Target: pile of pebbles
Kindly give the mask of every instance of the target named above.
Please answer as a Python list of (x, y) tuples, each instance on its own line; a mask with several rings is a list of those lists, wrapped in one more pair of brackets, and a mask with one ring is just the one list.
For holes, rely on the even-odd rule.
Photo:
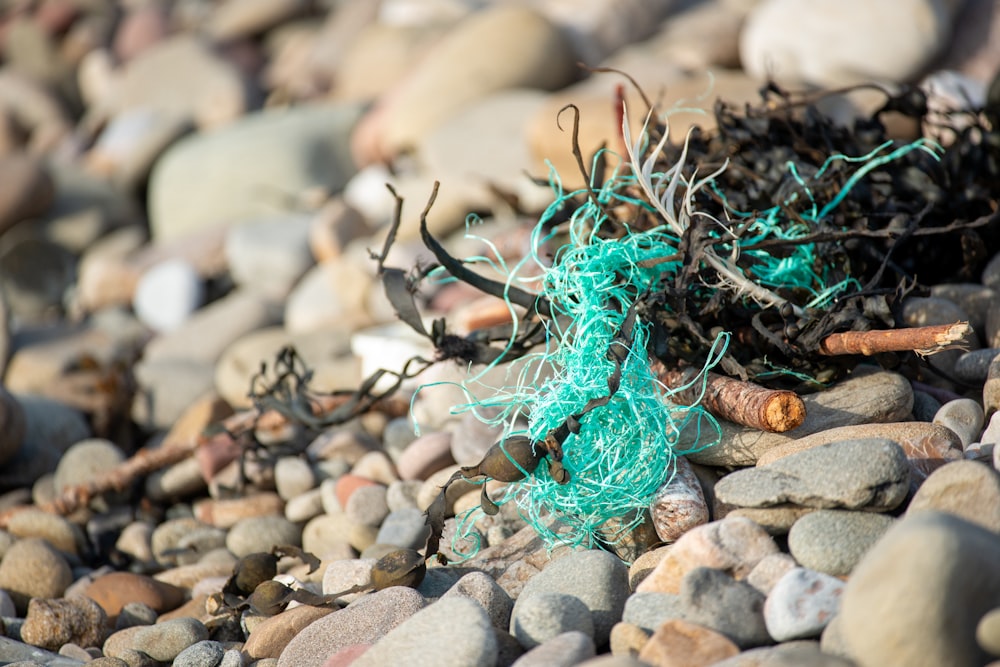
[[(988, 262), (980, 283), (942, 284), (904, 306), (907, 326), (969, 321), (977, 333), (967, 352), (949, 351), (930, 360), (956, 382), (916, 383), (902, 373), (864, 366), (824, 392), (805, 397), (808, 420), (789, 434), (767, 434), (725, 423), (721, 443), (678, 462), (678, 473), (650, 507), (650, 523), (614, 552), (547, 547), (510, 507), (475, 524), (478, 541), (451, 545), (456, 520), (447, 521), (443, 548), (476, 552), (453, 566), (429, 567), (420, 585), (341, 595), (336, 606), (250, 606), (221, 624), (215, 599), (242, 558), (283, 545), (299, 546), (321, 559), (318, 569), (285, 556), (274, 578), (286, 586), (331, 596), (370, 582), (377, 559), (396, 549), (424, 547), (424, 510), (456, 467), (476, 463), (498, 435), (470, 416), (452, 414), (463, 369), (442, 363), (403, 389), (424, 385), (407, 416), (375, 412), (245, 462), (208, 448), (62, 517), (37, 508), (126, 460), (136, 449), (192, 439), (249, 405), (252, 376), (285, 345), (295, 345), (320, 390), (355, 389), (367, 374), (431, 352), (400, 323), (381, 292), (369, 250), (381, 248), (394, 205), (386, 181), (406, 199), (399, 236), (387, 264), (406, 267), (427, 259), (414, 225), (435, 180), (443, 186), (428, 223), (456, 257), (483, 254), (486, 246), (462, 231), (469, 210), (485, 213), (475, 232), (511, 258), (523, 252), (533, 219), (511, 213), (512, 195), (526, 211), (545, 207), (553, 195), (524, 177), (555, 167), (568, 186), (579, 177), (570, 142), (555, 118), (568, 101), (581, 109), (581, 146), (586, 153), (617, 134), (612, 103), (619, 78), (581, 73), (575, 62), (616, 67), (686, 107), (753, 101), (767, 73), (786, 85), (837, 87), (872, 79), (892, 83), (926, 81), (935, 103), (980, 101), (1000, 65), (1000, 10), (992, 0), (892, 0), (895, 11), (875, 20), (868, 0), (789, 8), (789, 0), (463, 2), (459, 0), (139, 2), (42, 0), (8, 5), (0, 19), (0, 508), (15, 509), (0, 532), (0, 663), (24, 665), (294, 667), (404, 663), (418, 665), (981, 665), (1000, 658), (1000, 257)], [(457, 284), (426, 295), (428, 313), (445, 314), (460, 333), (489, 322), (497, 304)], [(842, 119), (870, 111), (884, 101), (853, 93), (824, 102)], [(452, 516), (478, 504), (480, 488), (459, 482), (446, 498)], [(712, 116), (679, 113), (670, 117), (673, 133)], [(842, 48), (816, 48), (832, 33)]]

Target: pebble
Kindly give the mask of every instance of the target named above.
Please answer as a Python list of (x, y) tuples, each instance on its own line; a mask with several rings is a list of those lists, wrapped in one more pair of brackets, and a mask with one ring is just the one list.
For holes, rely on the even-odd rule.
[[(437, 42), (400, 85), (367, 115), (353, 136), (353, 152), (358, 163), (365, 165), (418, 145), (422, 136), (445, 121), (462, 107), (493, 92), (517, 88), (556, 89), (569, 83), (576, 76), (574, 64), (576, 56), (562, 32), (530, 7), (494, 6), (471, 16)], [(502, 36), (516, 33), (519, 37), (516, 47)], [(464, 85), (456, 86), (455, 81), (465, 81)]]
[(71, 569), (65, 558), (45, 541), (38, 538), (25, 538), (17, 541), (8, 549), (0, 563), (0, 587), (9, 593), (19, 612), (27, 609), (28, 603), (32, 598), (59, 598), (73, 581)]
[(559, 593), (536, 592), (516, 606), (516, 613), (512, 613), (510, 621), (510, 632), (525, 649), (531, 649), (564, 633), (571, 632), (579, 632), (591, 638), (594, 636), (594, 623), (590, 612), (586, 605), (577, 597)]
[(746, 578), (746, 582), (761, 592), (765, 595), (769, 594), (777, 582), (789, 571), (798, 565), (795, 559), (787, 553), (779, 552), (764, 557), (750, 572)]
[(944, 426), (952, 430), (959, 438), (964, 447), (979, 440), (985, 420), (985, 416), (982, 407), (978, 402), (971, 399), (964, 398), (950, 401), (944, 404), (934, 416), (933, 422)]
[(56, 192), (54, 182), (42, 160), (32, 156), (22, 154), (3, 156), (0, 160), (0, 177), (6, 185), (0, 200), (0, 234), (11, 228), (17, 223), (27, 219), (44, 215), (54, 202)]
[(465, 665), (496, 664), (499, 648), (495, 633), (485, 610), (472, 600), (457, 597), (437, 602), (417, 612), (387, 633), (353, 663), (353, 667), (375, 667), (397, 661), (404, 661), (408, 664), (418, 666), (460, 667)]
[(650, 592), (679, 593), (684, 575), (698, 567), (710, 567), (728, 572), (737, 580), (743, 580), (762, 559), (779, 551), (775, 541), (759, 526), (746, 518), (730, 517), (694, 528), (680, 538), (650, 573), (636, 588), (636, 592)]
[(131, 59), (112, 81), (113, 93), (106, 99), (114, 102), (112, 111), (117, 112), (139, 107), (149, 108), (189, 119), (201, 128), (216, 127), (231, 122), (251, 107), (253, 90), (251, 83), (234, 64), (223, 58), (206, 40), (192, 34), (176, 34), (152, 45)]
[(1000, 348), (992, 347), (966, 352), (960, 356), (956, 362), (954, 370), (956, 378), (966, 383), (976, 385), (985, 383), (988, 378), (990, 365), (1000, 353)]
[[(291, 291), (285, 302), (284, 323), (288, 332), (298, 335), (323, 331), (357, 331), (370, 325), (372, 321), (367, 306), (373, 285), (367, 265), (350, 254), (318, 263), (309, 269)], [(366, 366), (365, 356), (358, 353), (355, 337), (352, 341), (352, 352), (361, 360), (361, 377), (367, 377), (376, 369)], [(385, 357), (386, 349), (382, 348), (381, 360), (376, 367), (401, 367)]]
[(910, 464), (913, 481), (919, 482), (934, 470), (950, 461), (962, 458), (962, 451), (960, 439), (951, 429), (935, 424), (920, 422), (897, 422), (881, 424), (865, 424), (838, 428), (804, 437), (773, 449), (761, 456), (757, 465), (766, 465), (792, 453), (805, 451), (821, 445), (859, 439), (888, 439), (902, 447)]
[(780, 504), (775, 506), (765, 507), (754, 507), (750, 508), (738, 507), (727, 513), (726, 517), (741, 517), (749, 519), (761, 527), (771, 535), (777, 536), (787, 535), (792, 526), (803, 516), (816, 510), (812, 508), (793, 504)]
[[(744, 466), (753, 465), (770, 450), (803, 440), (807, 436), (842, 427), (861, 424), (897, 422), (909, 418), (913, 402), (913, 393), (910, 383), (899, 374), (859, 367), (851, 377), (821, 392), (802, 396), (807, 415), (802, 425), (785, 433), (768, 433), (722, 421), (722, 438), (718, 444), (686, 456), (694, 463), (717, 466)], [(691, 434), (682, 433), (679, 443), (682, 449), (692, 444)]]
[(986, 381), (983, 388), (983, 402), (984, 410), (988, 418), (1000, 408), (1000, 357), (995, 357), (990, 364)]
[(173, 660), (172, 667), (217, 667), (222, 661), (226, 649), (220, 642), (208, 640), (202, 640), (181, 651)]
[(868, 550), (877, 542), (893, 523), (892, 517), (870, 512), (831, 510), (818, 510), (800, 518), (792, 527), (788, 537), (789, 551), (796, 561), (804, 567), (834, 576), (848, 576)]
[(0, 488), (14, 488), (32, 483), (44, 474), (54, 471), (63, 452), (75, 443), (90, 437), (90, 427), (82, 414), (77, 410), (61, 403), (41, 396), (18, 393), (15, 397), (24, 412), (25, 420), (25, 432), (20, 446), (11, 458), (5, 461), (0, 472)]
[(889, 439), (863, 439), (831, 443), (788, 455), (764, 466), (737, 471), (725, 477), (716, 484), (715, 493), (721, 501), (739, 506), (762, 507), (788, 502), (819, 508), (863, 508), (873, 511), (894, 509), (904, 500), (909, 489), (910, 469), (902, 449)]
[(289, 499), (285, 506), (285, 518), (294, 523), (305, 523), (324, 512), (322, 493), (319, 488), (315, 488)]
[(478, 603), (487, 613), (494, 627), (502, 630), (510, 627), (513, 600), (491, 577), (481, 572), (474, 571), (464, 575), (456, 582), (442, 595), (440, 599), (446, 599), (452, 597), (466, 597)]
[[(377, 559), (373, 558), (357, 558), (332, 561), (325, 569), (322, 582), (323, 595), (332, 595), (359, 586), (369, 585), (371, 581), (371, 574)], [(365, 593), (352, 593), (337, 598), (348, 603), (353, 602)]]
[(322, 514), (310, 520), (302, 530), (302, 545), (306, 551), (320, 555), (331, 553), (340, 552), (343, 546), (351, 541), (351, 531), (352, 527), (343, 512), (339, 511), (334, 513)]
[(739, 653), (739, 647), (723, 635), (705, 627), (679, 619), (664, 622), (653, 634), (638, 654), (638, 659), (644, 664), (650, 664), (659, 667), (684, 667), (690, 665), (706, 665), (713, 664)]
[[(208, 639), (208, 630), (201, 622), (193, 618), (177, 618), (158, 622), (153, 625), (130, 628), (109, 637), (105, 646), (105, 653), (113, 657), (122, 657), (116, 654), (122, 649), (131, 649), (143, 652), (155, 660), (166, 662), (172, 661), (184, 650), (197, 643)], [(108, 644), (112, 642), (114, 637), (123, 633), (130, 633), (112, 644), (115, 650), (109, 650)]]
[(7, 525), (7, 531), (12, 535), (19, 538), (30, 537), (35, 537), (43, 539), (53, 547), (67, 554), (78, 554), (80, 546), (84, 544), (85, 538), (77, 525), (60, 516), (39, 510), (29, 508), (13, 515)]
[(936, 470), (927, 478), (914, 495), (907, 509), (907, 516), (926, 511), (947, 512), (1000, 534), (1000, 474), (989, 466), (973, 461), (955, 461)]
[(315, 262), (309, 247), (309, 234), (313, 216), (306, 213), (291, 213), (248, 220), (231, 228), (226, 236), (225, 253), (230, 274), (236, 284), (278, 299), (286, 297), (295, 284)]
[(570, 631), (551, 638), (525, 653), (512, 663), (510, 667), (572, 667), (596, 655), (596, 651), (592, 637), (582, 632)]
[(242, 519), (232, 526), (226, 538), (226, 547), (237, 557), (260, 551), (269, 551), (272, 547), (284, 545), (301, 546), (302, 536), (302, 529), (282, 516), (261, 516)]
[(52, 599), (34, 598), (29, 602), (26, 617), (20, 633), (23, 642), (53, 651), (70, 642), (82, 647), (99, 646), (103, 644), (107, 618), (103, 609), (94, 601), (86, 597), (79, 596), (63, 599)]
[[(341, 610), (323, 617), (307, 626), (290, 641), (279, 657), (278, 667), (320, 667), (331, 656), (345, 648), (359, 644), (373, 644), (425, 607), (424, 598), (413, 589), (404, 587), (391, 587), (381, 591), (364, 596)], [(460, 617), (442, 619), (442, 627), (453, 628)], [(454, 638), (450, 637), (440, 640), (441, 646), (448, 646)], [(463, 606), (463, 612), (470, 607), (479, 608), (470, 602), (468, 607)]]
[(552, 593), (572, 595), (580, 599), (590, 611), (593, 619), (595, 645), (600, 646), (607, 644), (611, 627), (620, 620), (628, 592), (628, 570), (620, 559), (606, 552), (598, 551), (581, 551), (571, 553), (548, 564), (542, 572), (528, 580), (516, 599), (512, 613), (512, 627), (518, 615), (519, 607), (535, 593)]
[(773, 647), (765, 647), (753, 649), (714, 664), (712, 667), (854, 667), (855, 663), (847, 659), (828, 654), (819, 647), (815, 641), (798, 640), (780, 644)]
[[(740, 37), (740, 62), (761, 81), (771, 76), (785, 85), (805, 84), (833, 88), (869, 81), (913, 81), (945, 47), (953, 25), (952, 3), (933, 2), (929, 0), (908, 0), (904, 2), (884, 2), (875, 6), (856, 2), (823, 4), (803, 13), (790, 0), (766, 0), (751, 11)], [(825, 42), (833, 42), (843, 46), (832, 53), (816, 45)]]
[[(261, 183), (267, 183), (275, 191), (298, 197), (314, 189), (337, 191), (355, 171), (345, 150), (347, 133), (357, 120), (360, 110), (356, 105), (319, 105), (251, 113), (215, 132), (188, 136), (172, 145), (157, 162), (149, 179), (149, 211), (152, 234), (158, 240), (176, 239), (192, 231), (232, 221), (249, 221), (273, 213), (272, 200), (257, 195)], [(212, 174), (226, 174), (223, 181), (213, 178)]]
[(765, 596), (745, 581), (737, 581), (724, 571), (706, 567), (697, 567), (687, 573), (682, 580), (679, 598), (682, 619), (707, 627), (725, 636), (742, 649), (768, 644), (771, 640), (766, 629), (763, 612)]
[(275, 463), (274, 480), (277, 492), (281, 499), (287, 501), (308, 491), (316, 486), (317, 480), (308, 462), (301, 458), (297, 457), (286, 456), (281, 458)]
[(401, 548), (422, 548), (429, 534), (429, 529), (425, 524), (423, 512), (416, 508), (404, 508), (389, 513), (379, 528), (375, 541), (381, 544), (391, 544)]
[(334, 610), (326, 607), (317, 607), (304, 605), (287, 609), (281, 613), (266, 619), (254, 627), (242, 649), (251, 660), (258, 660), (268, 658), (278, 659), (283, 651), (297, 634), (319, 619), (331, 614)]
[(176, 330), (187, 321), (203, 303), (205, 296), (205, 290), (202, 279), (194, 265), (182, 258), (170, 258), (148, 269), (137, 282), (132, 300), (133, 309), (140, 321), (154, 331), (164, 333)]
[(926, 392), (914, 390), (914, 401), (912, 411), (914, 419), (919, 422), (932, 422), (935, 415), (942, 405), (942, 403)]
[(986, 613), (977, 624), (976, 633), (977, 642), (981, 648), (994, 657), (1000, 656), (1000, 606)]
[(395, 465), (386, 453), (379, 451), (374, 451), (362, 456), (351, 469), (352, 474), (365, 477), (386, 486), (399, 480)]
[(707, 523), (710, 517), (708, 508), (701, 485), (685, 456), (680, 456), (675, 460), (676, 470), (671, 480), (658, 490), (650, 506), (650, 513), (656, 533), (661, 540), (668, 543), (673, 542), (693, 527)]
[(350, 522), (355, 524), (378, 528), (389, 514), (389, 510), (386, 500), (386, 487), (380, 484), (358, 488), (351, 496), (345, 506), (345, 514)]
[(451, 453), (452, 433), (440, 431), (426, 434), (417, 438), (410, 443), (402, 453), (395, 463), (401, 480), (426, 480), (432, 474), (456, 463)]
[(1000, 571), (995, 566), (1000, 556), (1000, 536), (955, 516), (929, 511), (905, 517), (895, 524), (861, 561), (848, 581), (842, 597), (840, 631), (850, 654), (862, 665), (897, 664), (940, 664), (971, 665), (987, 663), (987, 655), (975, 642), (975, 627), (984, 614), (994, 608), (1000, 596)]
[(181, 605), (185, 598), (185, 592), (180, 588), (144, 575), (127, 572), (112, 572), (96, 578), (84, 589), (83, 594), (96, 602), (103, 608), (112, 624), (129, 604), (141, 603), (157, 613), (167, 612)]
[(819, 637), (831, 618), (838, 613), (845, 583), (832, 576), (806, 568), (798, 567), (791, 570), (778, 580), (768, 595), (764, 607), (764, 616), (768, 633), (775, 641), (782, 642), (795, 639)]

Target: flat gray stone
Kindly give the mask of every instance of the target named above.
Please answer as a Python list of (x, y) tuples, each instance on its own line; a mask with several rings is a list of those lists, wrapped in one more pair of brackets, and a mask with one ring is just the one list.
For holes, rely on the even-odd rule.
[[(691, 462), (716, 466), (753, 466), (764, 452), (808, 435), (838, 427), (860, 424), (902, 421), (909, 417), (913, 403), (913, 392), (909, 381), (899, 374), (864, 366), (856, 369), (854, 375), (823, 391), (801, 397), (807, 410), (803, 425), (785, 433), (770, 433), (720, 420), (722, 435), (718, 444), (688, 455)], [(694, 432), (683, 431), (678, 446), (683, 449), (694, 447)]]
[(739, 470), (723, 478), (716, 484), (715, 495), (722, 502), (743, 507), (765, 507), (788, 503), (818, 508), (864, 509), (877, 511), (894, 509), (905, 499), (910, 483), (910, 468), (902, 448), (891, 440), (880, 438), (869, 438), (831, 443), (788, 455), (764, 466)]
[(848, 576), (864, 555), (883, 535), (893, 523), (894, 518), (881, 514), (861, 511), (817, 510), (802, 517), (793, 525), (789, 533), (788, 542), (790, 553), (800, 565), (834, 576)]

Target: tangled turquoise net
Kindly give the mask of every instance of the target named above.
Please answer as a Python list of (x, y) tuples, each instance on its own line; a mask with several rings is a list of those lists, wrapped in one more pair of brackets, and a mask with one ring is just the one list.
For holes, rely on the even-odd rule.
[[(683, 173), (683, 153), (679, 163), (664, 173), (650, 172), (649, 162), (638, 163), (634, 155), (627, 173), (614, 172), (604, 184), (593, 184), (594, 191), (563, 193), (555, 173), (552, 179), (557, 195), (534, 229), (531, 255), (511, 270), (500, 259), (474, 258), (508, 275), (508, 283), (539, 283), (556, 316), (546, 322), (548, 338), (545, 350), (512, 362), (507, 376), (517, 378), (508, 386), (495, 388), (491, 397), (457, 408), (474, 411), (481, 420), (504, 427), (504, 436), (526, 435), (538, 443), (593, 399), (608, 395), (608, 380), (616, 366), (607, 354), (635, 301), (673, 278), (684, 266), (678, 255), (684, 225), (690, 222), (692, 195), (702, 187), (714, 187), (713, 176), (698, 180)], [(560, 545), (592, 547), (598, 542), (614, 545), (644, 519), (645, 510), (675, 473), (677, 456), (715, 445), (721, 432), (717, 421), (699, 405), (684, 406), (671, 401), (673, 395), (691, 386), (669, 390), (655, 376), (647, 350), (651, 326), (638, 319), (622, 366), (620, 386), (606, 404), (590, 410), (580, 419), (581, 429), (563, 442), (563, 465), (571, 477), (565, 485), (555, 481), (544, 464), (509, 486), (493, 501), (498, 505), (515, 504), (518, 511), (551, 548)], [(753, 259), (746, 272), (719, 259), (733, 282), (696, 288), (707, 300), (715, 289), (725, 288), (747, 300), (763, 301), (773, 294), (767, 288), (794, 288), (812, 295), (808, 308), (827, 302), (852, 286), (851, 280), (828, 285), (826, 269), (814, 243), (802, 243), (780, 259), (758, 250), (746, 251)], [(795, 238), (811, 233), (810, 225), (828, 214), (868, 171), (913, 149), (929, 150), (922, 141), (885, 153), (886, 146), (864, 157), (831, 156), (828, 165), (838, 161), (863, 163), (837, 196), (822, 207), (814, 202), (807, 183), (790, 164), (787, 168), (802, 188), (792, 197), (806, 196), (813, 206), (792, 223), (783, 216), (781, 206), (753, 215), (731, 210), (732, 217), (751, 218), (742, 238), (730, 239), (723, 224), (709, 230), (718, 239), (714, 247), (735, 257), (743, 246), (768, 238)], [(619, 203), (642, 207), (665, 218), (663, 226), (648, 230), (627, 229), (610, 239), (600, 234), (608, 223), (604, 212)], [(460, 514), (452, 548), (461, 557), (473, 557), (480, 547), (476, 521), (484, 515), (479, 507)], [(539, 251), (555, 237), (546, 224), (571, 197), (586, 199), (560, 231), (569, 237), (549, 261)], [(730, 337), (724, 331), (717, 336), (702, 371), (691, 381), (704, 387), (708, 370), (720, 361)], [(644, 194), (657, 198), (656, 203), (627, 194), (645, 185)], [(682, 431), (694, 449), (678, 450)], [(536, 267), (534, 275), (526, 276), (528, 266)], [(528, 427), (514, 428), (525, 417)], [(467, 384), (475, 384), (483, 374), (477, 374)]]

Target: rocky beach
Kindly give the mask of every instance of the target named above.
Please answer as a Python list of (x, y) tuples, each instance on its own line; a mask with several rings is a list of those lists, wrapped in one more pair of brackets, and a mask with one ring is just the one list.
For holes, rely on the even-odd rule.
[[(370, 667), (382, 665), (516, 667), (998, 667), (1000, 650), (1000, 1), (974, 0), (14, 0), (0, 4), (0, 665), (63, 667)], [(946, 342), (835, 350), (832, 335), (948, 331)], [(777, 427), (746, 417), (756, 399), (728, 394), (781, 401)]]

